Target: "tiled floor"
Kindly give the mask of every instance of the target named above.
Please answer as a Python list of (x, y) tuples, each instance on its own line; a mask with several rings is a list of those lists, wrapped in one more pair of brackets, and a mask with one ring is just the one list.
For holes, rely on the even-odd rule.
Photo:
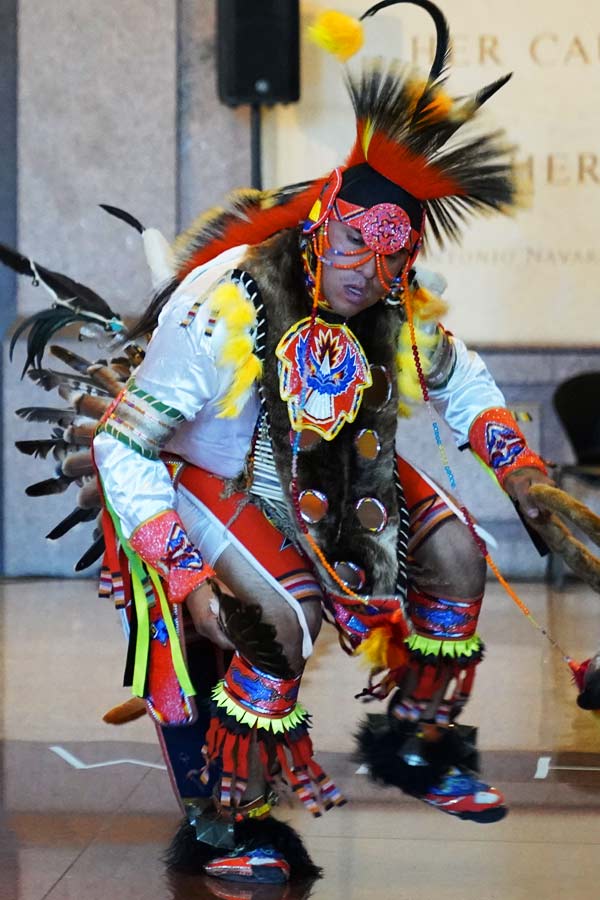
[[(600, 723), (577, 708), (567, 667), (496, 586), (490, 585), (482, 625), (489, 649), (466, 720), (479, 724), (485, 774), (506, 792), (512, 811), (505, 821), (487, 827), (456, 821), (394, 791), (372, 786), (351, 760), (352, 732), (364, 710), (352, 697), (362, 686), (364, 671), (338, 650), (335, 634), (327, 628), (304, 679), (303, 700), (315, 716), (313, 736), (321, 760), (352, 801), (315, 821), (293, 807), (283, 808), (283, 817), (302, 830), (315, 860), (325, 868), (325, 878), (312, 887), (311, 896), (320, 900), (517, 900), (528, 898), (591, 900), (600, 893)], [(4, 828), (0, 845), (0, 900), (141, 900), (222, 897), (244, 900), (286, 900), (309, 895), (263, 889), (254, 893), (199, 879), (167, 880), (160, 858), (179, 819), (149, 720), (143, 719), (119, 729), (102, 724), (101, 713), (125, 697), (120, 682), (124, 651), (117, 618), (108, 606), (97, 600), (92, 582), (12, 581), (2, 585), (2, 602), (4, 802)], [(579, 586), (555, 595), (539, 584), (518, 586), (536, 618), (547, 625), (569, 653), (582, 659), (600, 644), (600, 599)]]

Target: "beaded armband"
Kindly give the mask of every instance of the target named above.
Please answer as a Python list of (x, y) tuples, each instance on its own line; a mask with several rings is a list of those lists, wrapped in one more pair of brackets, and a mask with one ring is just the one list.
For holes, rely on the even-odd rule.
[(133, 550), (138, 553), (142, 560), (156, 569), (166, 582), (168, 599), (173, 603), (182, 603), (190, 592), (215, 573), (204, 561), (199, 552), (190, 541), (179, 517), (173, 510), (167, 510), (139, 525), (130, 537), (129, 542)]
[(469, 440), (473, 451), (492, 469), (502, 487), (506, 477), (514, 471), (526, 467), (533, 467), (546, 473), (546, 468), (541, 458), (528, 447), (525, 438), (511, 413), (506, 408), (492, 408), (481, 413), (472, 424), (469, 433)]
[(160, 401), (139, 387), (132, 378), (115, 403), (109, 408), (98, 429), (98, 433), (104, 431), (144, 457), (153, 460), (158, 459), (161, 449), (169, 440), (178, 426), (184, 421), (184, 416), (176, 409)]

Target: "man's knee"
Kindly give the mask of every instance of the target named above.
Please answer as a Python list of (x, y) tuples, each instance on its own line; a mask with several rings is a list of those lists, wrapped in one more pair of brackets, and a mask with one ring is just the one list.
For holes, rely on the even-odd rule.
[(417, 586), (428, 593), (447, 594), (454, 597), (474, 598), (481, 595), (485, 589), (486, 563), (467, 526), (457, 519), (451, 519), (446, 522), (424, 542), (415, 554), (417, 565), (414, 576)]

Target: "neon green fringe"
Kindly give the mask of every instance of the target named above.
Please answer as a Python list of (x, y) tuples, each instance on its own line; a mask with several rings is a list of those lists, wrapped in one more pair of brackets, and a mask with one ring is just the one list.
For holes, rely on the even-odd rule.
[(162, 614), (169, 638), (169, 644), (174, 670), (180, 686), (185, 696), (194, 696), (196, 692), (188, 673), (180, 642), (167, 598), (157, 571), (149, 565), (145, 564), (123, 536), (119, 518), (105, 497), (106, 507), (113, 521), (118, 539), (128, 559), (132, 579), (133, 595), (137, 620), (137, 632), (132, 689), (132, 695), (144, 698), (146, 684), (150, 639), (150, 623), (148, 609), (149, 602), (144, 586), (147, 573), (151, 580), (159, 600)]
[(465, 657), (469, 657), (481, 650), (482, 646), (482, 642), (480, 636), (476, 634), (470, 638), (460, 641), (450, 641), (432, 639), (419, 635), (412, 635), (406, 638), (405, 642), (410, 651), (418, 651), (425, 655), (433, 655), (454, 658)]
[(291, 730), (306, 721), (308, 713), (301, 705), (297, 703), (291, 713), (282, 719), (273, 719), (257, 715), (245, 710), (229, 697), (225, 690), (223, 680), (217, 684), (212, 693), (212, 698), (218, 707), (223, 709), (239, 723), (273, 732), (275, 734), (281, 734)]

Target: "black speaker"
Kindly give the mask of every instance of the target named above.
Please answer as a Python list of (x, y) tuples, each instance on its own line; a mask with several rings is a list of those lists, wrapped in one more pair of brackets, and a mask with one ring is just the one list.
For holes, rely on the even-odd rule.
[(226, 105), (287, 103), (299, 100), (300, 91), (299, 82), (299, 0), (217, 0), (217, 52), (219, 97)]

